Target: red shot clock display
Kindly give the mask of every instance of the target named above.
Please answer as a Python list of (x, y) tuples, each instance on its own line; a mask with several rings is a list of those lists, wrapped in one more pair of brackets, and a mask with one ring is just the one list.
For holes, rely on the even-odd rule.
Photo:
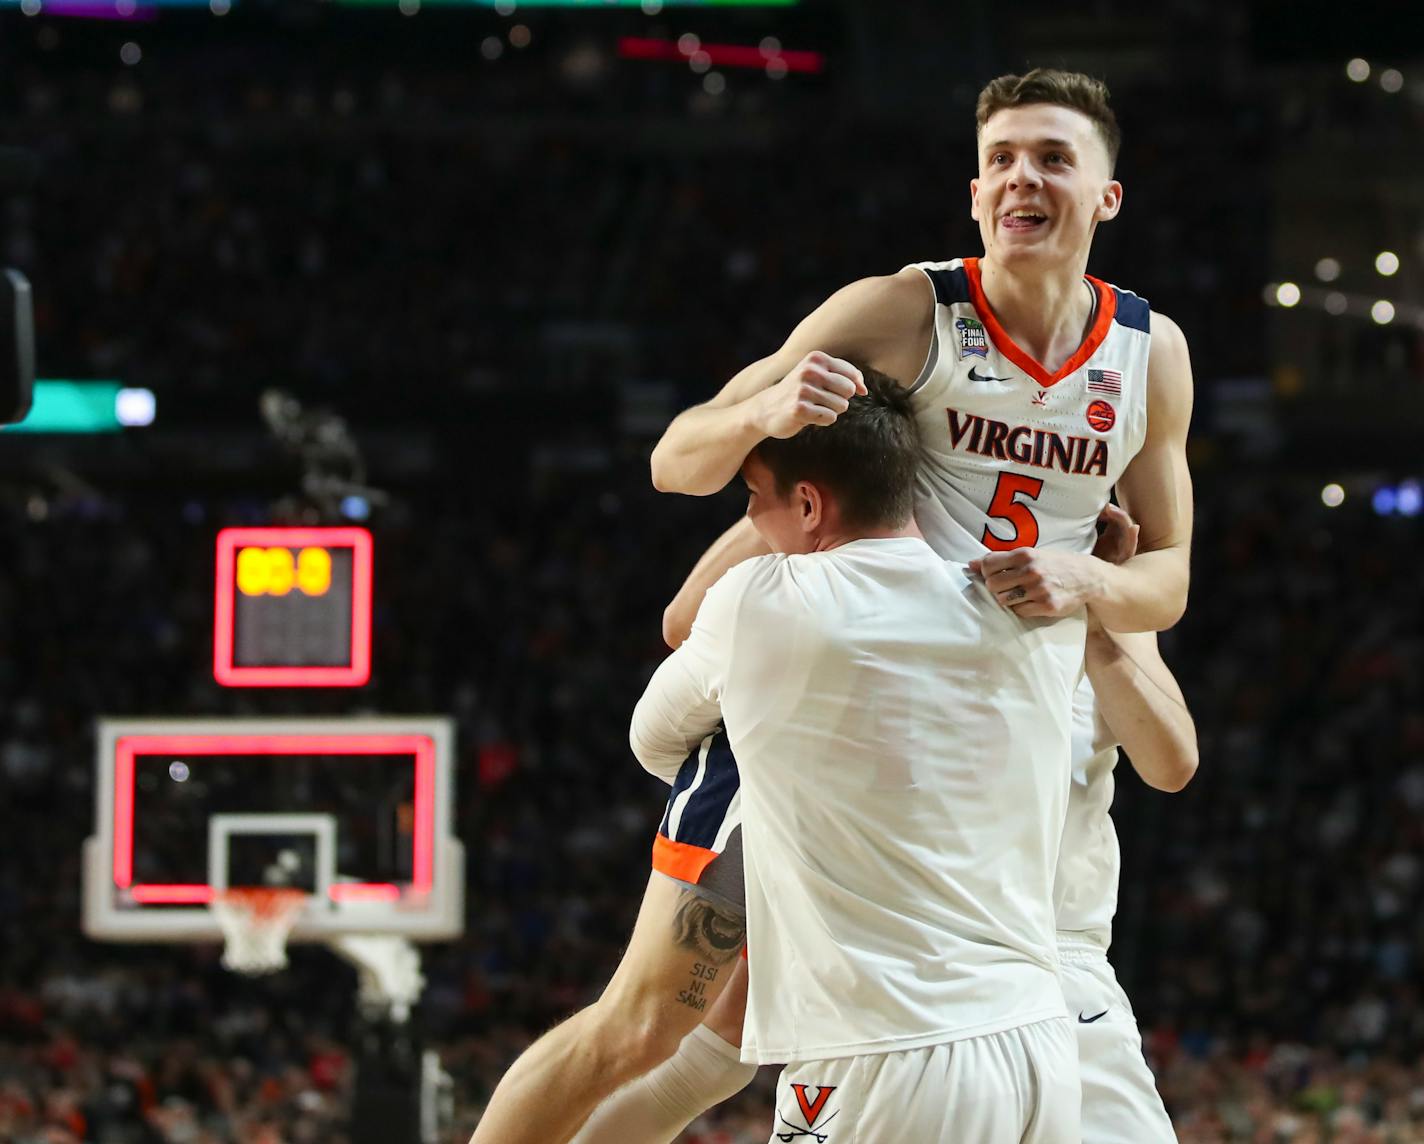
[(360, 687), (370, 679), (373, 539), (364, 528), (269, 527), (222, 529), (217, 538), (214, 674), (220, 684), (236, 687)]

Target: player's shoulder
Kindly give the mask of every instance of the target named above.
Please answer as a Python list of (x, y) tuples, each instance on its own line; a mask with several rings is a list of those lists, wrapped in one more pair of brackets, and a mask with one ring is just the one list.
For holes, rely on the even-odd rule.
[(784, 565), (787, 558), (784, 554), (772, 553), (749, 558), (728, 569), (706, 593), (703, 608), (710, 604), (718, 611), (729, 614), (736, 611), (746, 599), (765, 595), (784, 575)]
[(1151, 331), (1154, 352), (1159, 348), (1174, 350), (1186, 348), (1186, 337), (1179, 324), (1163, 313), (1154, 310)]
[(695, 619), (695, 627), (718, 639), (725, 638), (742, 623), (746, 602), (766, 595), (767, 574), (779, 558), (774, 555), (763, 555), (744, 560), (725, 571), (719, 579), (706, 590)]
[(909, 264), (898, 273), (908, 289), (912, 287), (923, 293), (927, 281), (932, 290), (934, 301), (940, 305), (974, 304), (974, 296), (970, 275), (964, 258), (955, 258), (950, 260), (920, 261)]
[(1150, 375), (1160, 378), (1181, 376), (1190, 379), (1189, 353), (1185, 334), (1177, 323), (1165, 315), (1154, 312), (1152, 325), (1148, 367)]

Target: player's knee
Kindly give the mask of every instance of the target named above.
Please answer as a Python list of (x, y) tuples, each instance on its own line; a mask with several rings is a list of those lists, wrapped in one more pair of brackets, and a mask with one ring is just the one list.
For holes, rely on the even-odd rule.
[(629, 1039), (629, 1064), (633, 1075), (640, 1075), (656, 1067), (674, 1055), (687, 1031), (681, 1022), (670, 1021), (666, 1015), (648, 1014), (636, 1024)]
[(641, 1003), (637, 998), (606, 998), (597, 1004), (598, 1018), (593, 1031), (609, 1070), (625, 1081), (647, 1072), (674, 1054), (687, 1030), (665, 1006)]

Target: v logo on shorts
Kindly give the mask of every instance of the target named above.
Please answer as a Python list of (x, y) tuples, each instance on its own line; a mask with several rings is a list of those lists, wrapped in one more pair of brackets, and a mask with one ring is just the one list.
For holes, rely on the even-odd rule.
[(818, 1121), (830, 1096), (837, 1086), (816, 1086), (816, 1095), (813, 1100), (807, 1094), (808, 1085), (793, 1082), (790, 1086), (795, 1096), (800, 1111), (806, 1122), (806, 1128), (799, 1127), (778, 1113), (779, 1118), (789, 1131), (779, 1131), (775, 1134), (780, 1141), (789, 1142), (801, 1137), (811, 1137), (819, 1144), (826, 1144), (828, 1133), (820, 1130), (837, 1115), (839, 1110), (833, 1112), (818, 1125)]
[(817, 1086), (817, 1095), (814, 1101), (809, 1100), (807, 1096), (807, 1085), (797, 1083), (791, 1085), (801, 1111), (809, 1126), (815, 1127), (816, 1121), (824, 1107), (829, 1097), (835, 1090), (835, 1086), (825, 1087)]

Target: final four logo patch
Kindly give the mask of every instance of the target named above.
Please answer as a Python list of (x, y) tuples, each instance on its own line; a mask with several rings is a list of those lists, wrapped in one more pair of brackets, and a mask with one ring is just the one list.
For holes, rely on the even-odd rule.
[(984, 326), (980, 321), (970, 318), (958, 318), (955, 323), (960, 339), (960, 360), (972, 356), (986, 359), (988, 345)]

